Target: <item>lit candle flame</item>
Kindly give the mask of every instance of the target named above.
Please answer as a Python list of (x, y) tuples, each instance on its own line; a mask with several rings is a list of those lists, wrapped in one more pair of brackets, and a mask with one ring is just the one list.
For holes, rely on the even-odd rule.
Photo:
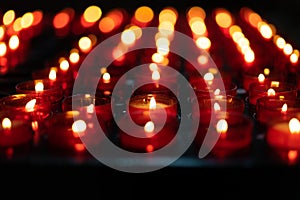
[(268, 88), (267, 95), (270, 96), (275, 96), (276, 93), (274, 89), (270, 88), (269, 90)]
[(60, 69), (63, 71), (67, 71), (69, 68), (69, 62), (63, 58), (60, 62)]
[(27, 112), (33, 112), (34, 110), (34, 108), (36, 104), (36, 99), (33, 99), (28, 102), (27, 103), (25, 106), (26, 113)]
[(12, 124), (10, 119), (8, 118), (4, 118), (2, 121), (2, 125), (3, 129), (9, 130), (11, 128)]
[(265, 77), (261, 72), (258, 76), (258, 79), (259, 83), (263, 83), (265, 79)]
[(286, 103), (282, 106), (281, 111), (281, 113), (286, 114), (287, 110), (287, 108), (288, 108)]
[(35, 85), (35, 91), (38, 92), (42, 92), (44, 89), (44, 84), (41, 82), (37, 82)]
[(266, 68), (264, 69), (264, 73), (267, 77), (270, 73), (270, 69), (269, 68)]
[(110, 83), (111, 76), (110, 75), (108, 72), (105, 72), (103, 75), (103, 82), (106, 83)]
[(296, 118), (292, 118), (289, 122), (289, 129), (291, 134), (299, 134), (300, 132), (300, 123), (298, 119)]
[(85, 133), (87, 126), (85, 122), (86, 121), (80, 120), (76, 120), (72, 125), (73, 136), (77, 138), (78, 137), (84, 136), (85, 134)]
[(18, 36), (16, 35), (12, 35), (9, 40), (9, 47), (11, 50), (15, 50), (19, 47), (20, 41)]
[(154, 81), (158, 81), (160, 78), (160, 74), (158, 70), (156, 70), (152, 72), (152, 80)]
[(49, 74), (49, 78), (50, 80), (55, 81), (56, 79), (56, 68), (51, 68)]
[(221, 109), (220, 105), (216, 102), (214, 104), (214, 111), (216, 111), (216, 112), (221, 110)]
[(152, 110), (156, 109), (156, 101), (154, 97), (151, 97), (149, 105), (149, 109)]
[(228, 124), (226, 120), (224, 119), (220, 119), (217, 123), (216, 125), (216, 129), (218, 133), (223, 135), (224, 134), (227, 132), (228, 128)]

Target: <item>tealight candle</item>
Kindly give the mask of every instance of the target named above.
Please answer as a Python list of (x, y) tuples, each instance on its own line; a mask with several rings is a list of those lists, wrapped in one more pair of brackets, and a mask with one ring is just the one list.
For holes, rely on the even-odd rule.
[[(166, 120), (167, 122), (172, 120), (177, 119), (178, 113), (178, 108), (176, 99), (172, 97), (162, 94), (149, 94), (145, 95), (137, 95), (132, 97), (129, 102), (129, 106), (128, 111), (130, 115), (131, 115), (134, 122), (140, 125), (142, 125), (149, 121), (151, 121), (151, 118), (159, 118), (162, 109), (164, 109), (165, 110), (167, 119)], [(136, 113), (133, 116), (132, 113)]]
[(31, 80), (22, 82), (17, 84), (15, 88), (17, 93), (22, 94), (30, 94), (43, 99), (46, 101), (50, 101), (52, 105), (51, 106), (51, 110), (55, 112), (60, 111), (61, 105), (61, 101), (63, 97), (62, 88), (54, 82), (51, 81), (47, 79), (38, 79), (36, 80)]
[[(54, 113), (50, 120), (47, 121), (47, 140), (51, 148), (58, 150), (64, 150), (74, 152), (86, 152), (85, 145), (97, 145), (101, 142), (101, 138), (99, 134), (95, 131), (94, 126), (95, 123), (100, 123), (101, 128), (107, 132), (105, 125), (102, 121), (87, 120), (85, 116), (82, 116), (79, 111), (67, 111), (63, 112)], [(84, 136), (85, 144), (82, 141)]]
[[(212, 116), (204, 115), (200, 117), (205, 118), (211, 118), (211, 120), (207, 121), (200, 121), (199, 129), (196, 138), (196, 146), (201, 147), (199, 146), (204, 145), (208, 147), (206, 148), (213, 147), (210, 155), (221, 157), (237, 155), (243, 152), (249, 148), (251, 144), (252, 140), (253, 123), (251, 119), (250, 119), (242, 113), (224, 112), (219, 112)], [(211, 139), (213, 138), (218, 138), (216, 142)], [(206, 137), (208, 133), (211, 134), (210, 137)]]

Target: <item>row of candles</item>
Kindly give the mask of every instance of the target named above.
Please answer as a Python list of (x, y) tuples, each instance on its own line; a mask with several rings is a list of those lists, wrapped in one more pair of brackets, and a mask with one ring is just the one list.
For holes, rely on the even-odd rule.
[[(272, 46), (274, 52), (283, 50), (285, 56), (279, 66), (269, 67), (256, 64), (256, 59), (260, 61), (241, 27), (234, 23), (234, 19), (230, 12), (224, 9), (216, 9), (212, 18), (206, 16), (204, 9), (196, 6), (189, 9), (185, 17), (189, 30), (187, 34), (191, 36), (199, 49), (198, 66), (205, 72), (203, 76), (197, 75), (190, 64), (171, 54), (170, 47), (176, 26), (181, 19), (177, 11), (171, 7), (163, 9), (158, 16), (158, 35), (153, 39), (158, 49), (142, 51), (144, 62), (150, 60), (149, 73), (140, 75), (135, 81), (143, 81), (143, 76), (151, 76), (152, 83), (139, 88), (130, 99), (128, 108), (123, 115), (116, 120), (111, 108), (117, 101), (110, 96), (116, 83), (124, 73), (140, 62), (137, 53), (121, 55), (125, 48), (130, 48), (142, 35), (142, 27), (153, 25), (155, 16), (151, 8), (144, 6), (137, 9), (129, 24), (124, 27), (119, 44), (111, 54), (115, 61), (110, 67), (100, 69), (94, 78), (100, 78), (96, 94), (72, 94), (72, 88), (80, 66), (84, 58), (100, 40), (96, 33), (80, 37), (75, 46), (71, 47), (68, 57), (61, 57), (58, 61), (59, 67), (51, 67), (32, 72), (32, 80), (16, 84), (16, 93), (0, 99), (1, 115), (0, 144), (10, 155), (13, 147), (31, 144), (38, 145), (45, 139), (51, 147), (85, 153), (86, 149), (80, 138), (97, 134), (94, 130), (95, 122), (91, 115), (96, 112), (98, 122), (108, 137), (115, 131), (116, 121), (121, 126), (126, 125), (129, 115), (141, 128), (134, 130), (136, 137), (130, 135), (121, 129), (117, 129), (119, 142), (122, 147), (131, 151), (151, 152), (161, 148), (170, 142), (175, 135), (180, 123), (180, 106), (175, 94), (159, 84), (160, 79), (165, 79), (177, 87), (177, 77), (164, 71), (164, 67), (170, 64), (172, 68), (179, 69), (183, 65), (184, 71), (198, 98), (186, 99), (186, 103), (199, 106), (193, 108), (189, 116), (196, 119), (200, 116), (200, 121), (195, 121), (197, 132), (194, 145), (199, 149), (203, 145), (210, 145), (211, 141), (204, 142), (209, 124), (214, 124), (212, 134), (218, 134), (219, 138), (212, 151), (213, 155), (220, 156), (234, 155), (250, 148), (253, 141), (254, 121), (264, 127), (266, 142), (277, 152), (293, 161), (298, 159), (300, 129), (297, 78), (298, 52), (280, 36), (274, 34), (274, 27), (263, 21), (260, 16), (249, 8), (243, 8), (241, 12), (243, 21), (250, 24), (252, 29), (252, 38), (262, 36), (263, 45)], [(79, 29), (79, 25), (73, 22), (71, 27), (70, 21), (75, 16), (72, 9), (66, 9), (55, 15), (52, 21), (59, 37), (68, 36), (71, 30), (82, 30), (89, 29), (95, 31), (95, 23), (103, 35), (113, 32), (113, 27), (108, 31), (107, 24), (120, 28), (126, 15), (118, 9), (112, 11), (102, 18), (102, 10), (95, 5), (86, 9), (79, 22), (86, 29)], [(214, 56), (221, 44), (230, 44), (242, 55), (243, 61), (237, 70), (234, 57), (229, 63), (234, 71), (230, 76), (224, 67), (223, 57), (228, 55), (216, 55), (217, 66), (222, 76), (217, 76), (217, 71), (209, 64), (207, 56), (199, 50), (206, 50)], [(223, 36), (218, 38), (208, 31), (211, 26), (214, 32)], [(239, 97), (240, 88), (244, 90), (245, 99)], [(219, 82), (224, 82), (224, 90), (218, 89)], [(291, 77), (295, 79), (296, 85), (286, 81)], [(244, 114), (249, 104), (250, 117)], [(287, 70), (287, 75), (280, 70)], [(156, 134), (157, 127), (162, 127)], [(268, 59), (272, 60), (273, 53)], [(230, 49), (229, 53), (236, 52)]]

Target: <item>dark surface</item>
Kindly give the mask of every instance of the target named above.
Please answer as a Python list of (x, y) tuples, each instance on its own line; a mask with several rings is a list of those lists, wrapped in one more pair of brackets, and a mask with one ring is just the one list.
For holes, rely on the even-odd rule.
[[(255, 127), (252, 146), (246, 154), (241, 156), (223, 159), (207, 158), (199, 159), (192, 148), (182, 157), (167, 167), (152, 173), (138, 174), (130, 174), (112, 169), (104, 165), (94, 158), (88, 155), (75, 155), (42, 148), (22, 150), (14, 158), (0, 158), (1, 177), (8, 177), (4, 180), (19, 185), (26, 184), (29, 179), (36, 183), (43, 182), (58, 181), (57, 185), (62, 187), (66, 184), (76, 187), (81, 184), (96, 180), (96, 184), (87, 184), (98, 188), (105, 185), (115, 189), (126, 185), (129, 180), (134, 183), (133, 187), (142, 186), (155, 188), (156, 181), (162, 184), (171, 184), (178, 187), (189, 185), (197, 186), (199, 182), (199, 193), (215, 188), (222, 191), (222, 186), (226, 187), (224, 194), (230, 195), (240, 191), (244, 195), (257, 194), (262, 192), (272, 196), (284, 196), (295, 193), (295, 188), (299, 186), (300, 170), (298, 164), (291, 165), (279, 159), (269, 150), (260, 134), (260, 127)], [(226, 7), (233, 11), (237, 10), (243, 6), (248, 6), (259, 13), (271, 23), (275, 24), (281, 34), (294, 43), (297, 48), (300, 44), (300, 40), (298, 36), (300, 32), (298, 24), (300, 3), (296, 1), (206, 1), (199, 3), (193, 1), (183, 1), (179, 4), (175, 4), (171, 1), (115, 1), (111, 3), (95, 1), (52, 1), (48, 4), (43, 1), (14, 1), (0, 2), (0, 13), (8, 9), (16, 9), (21, 13), (35, 9), (42, 9), (48, 12), (55, 12), (68, 6), (73, 7), (80, 11), (93, 3), (100, 5), (103, 10), (108, 10), (114, 7), (125, 7), (129, 12), (141, 5), (148, 5), (158, 10), (166, 6), (171, 5), (182, 11), (192, 5), (202, 6), (208, 10), (217, 7)], [(21, 81), (29, 79), (31, 71), (42, 67), (54, 57), (56, 51), (70, 45), (69, 39), (56, 39), (50, 31), (39, 36), (30, 51), (31, 55), (25, 64), (14, 71), (0, 78), (1, 95), (13, 94), (15, 85)], [(115, 180), (116, 184), (108, 185), (108, 180)], [(154, 185), (148, 183), (149, 179), (154, 181)], [(271, 185), (271, 190), (265, 189)], [(120, 164), (127, 165), (120, 160)], [(176, 181), (170, 181), (173, 177)], [(153, 159), (155, 164), (157, 159)], [(296, 180), (296, 184), (291, 183)]]

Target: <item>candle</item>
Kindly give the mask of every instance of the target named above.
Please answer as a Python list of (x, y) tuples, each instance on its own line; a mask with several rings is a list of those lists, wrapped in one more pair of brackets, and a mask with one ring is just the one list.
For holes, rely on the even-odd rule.
[(287, 120), (285, 120), (279, 121), (270, 125), (266, 133), (266, 141), (271, 150), (276, 153), (277, 157), (279, 154), (279, 158), (285, 160), (287, 157), (289, 162), (294, 160), (291, 160), (294, 154), (294, 158), (297, 158), (297, 154), (299, 153), (300, 147), (300, 123), (298, 118), (296, 117), (291, 117)]
[(46, 101), (50, 101), (51, 103), (51, 110), (55, 112), (60, 111), (61, 105), (61, 101), (63, 97), (62, 90), (62, 88), (54, 82), (51, 81), (47, 79), (38, 79), (36, 80), (31, 80), (22, 82), (17, 84), (15, 88), (17, 93), (22, 94), (30, 94), (43, 99)]
[(172, 121), (177, 118), (178, 110), (177, 102), (175, 98), (162, 94), (149, 94), (145, 95), (137, 95), (132, 97), (129, 102), (129, 106), (128, 111), (132, 118), (134, 122), (140, 125), (144, 125), (147, 121), (155, 120), (151, 118), (156, 118), (156, 120), (158, 119), (162, 112), (162, 110), (165, 110), (167, 119), (166, 120), (167, 122)]
[(30, 142), (32, 138), (33, 134), (32, 130), (30, 126), (26, 121), (14, 118), (14, 116), (13, 115), (9, 115), (6, 113), (1, 112), (0, 115), (0, 123), (1, 121), (0, 130), (0, 147), (8, 148), (9, 147), (16, 147), (22, 145), (29, 145)]
[(104, 120), (104, 121), (108, 127), (112, 128), (113, 119), (111, 107), (111, 101), (110, 97), (104, 97), (92, 96), (89, 94), (77, 94), (64, 98), (62, 102), (62, 110), (63, 112), (68, 111), (77, 110), (81, 112), (82, 113), (86, 113), (87, 117), (91, 117), (94, 112), (96, 112), (97, 117), (98, 117)]
[[(195, 143), (198, 148), (203, 145), (207, 146), (207, 148), (212, 147), (210, 154), (217, 157), (224, 157), (238, 155), (244, 153), (249, 149), (252, 139), (253, 123), (251, 119), (250, 119), (242, 113), (226, 112), (219, 112), (214, 115), (210, 116), (204, 114), (200, 117), (205, 118), (211, 118), (211, 120), (205, 121), (200, 121), (199, 128), (197, 134)], [(216, 142), (212, 139), (217, 137), (218, 139), (216, 143), (213, 142)], [(208, 133), (211, 136), (207, 136)]]
[[(102, 120), (95, 121), (92, 119), (87, 120), (85, 116), (78, 111), (68, 111), (64, 112), (58, 112), (53, 115), (50, 120), (47, 121), (47, 140), (52, 150), (63, 150), (80, 153), (81, 152), (86, 152), (85, 145), (98, 145), (102, 140), (99, 134), (94, 130), (95, 123), (100, 123), (101, 128), (106, 132), (107, 131), (105, 125)], [(85, 143), (82, 142), (84, 139)]]
[(291, 116), (297, 114), (295, 113), (300, 112), (300, 104), (299, 99), (291, 100), (286, 99), (279, 96), (275, 97), (263, 97), (257, 100), (256, 113), (256, 120), (261, 123), (261, 125), (265, 124), (266, 125), (272, 123), (274, 120), (278, 121), (279, 120), (285, 120)]

